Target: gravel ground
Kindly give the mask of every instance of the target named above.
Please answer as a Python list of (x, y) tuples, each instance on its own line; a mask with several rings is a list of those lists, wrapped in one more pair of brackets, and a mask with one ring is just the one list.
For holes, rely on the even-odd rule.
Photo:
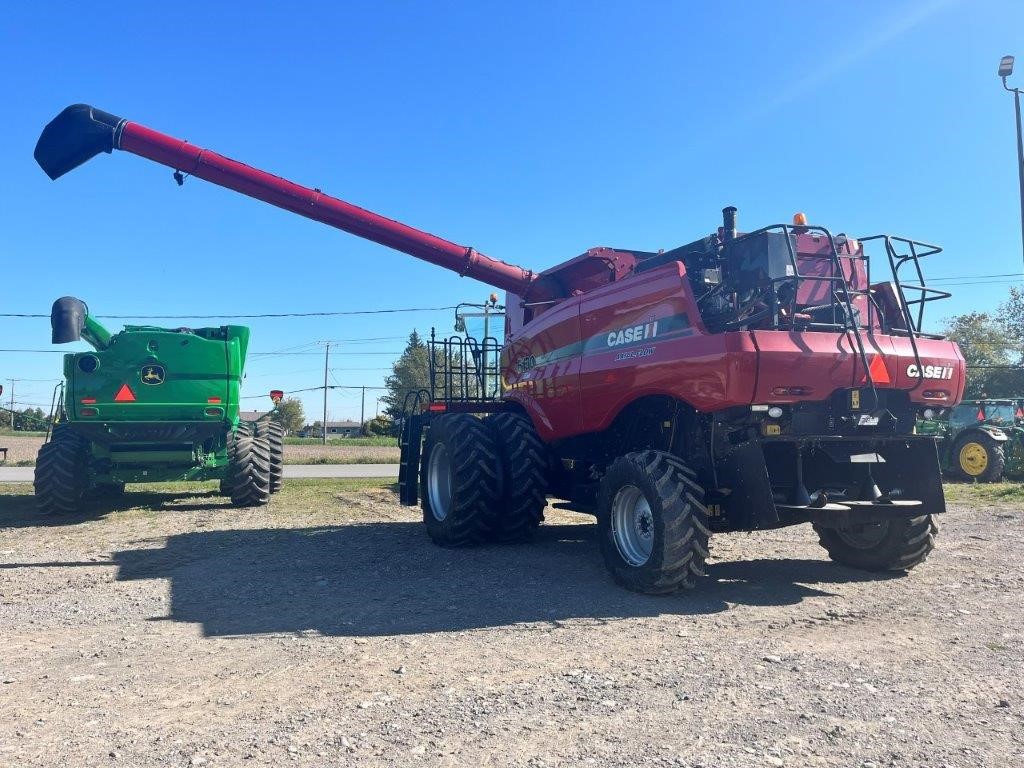
[[(285, 463), (299, 464), (312, 463), (398, 463), (400, 451), (399, 447), (381, 446), (352, 446), (340, 445), (336, 441), (325, 446), (317, 445), (285, 445)], [(0, 436), (0, 447), (7, 447), (9, 451), (7, 465), (0, 462), (0, 466), (11, 466), (24, 461), (34, 461), (39, 448), (43, 442), (43, 437)]]
[(399, 507), (390, 490), (365, 482), (294, 481), (264, 510), (233, 510), (211, 492), (129, 494), (116, 512), (73, 519), (38, 519), (23, 485), (0, 488), (0, 766), (638, 766), (1015, 766), (1024, 763), (1021, 618), (1024, 614), (1024, 504), (980, 499), (964, 488), (943, 521), (939, 547), (926, 564), (904, 577), (877, 578), (829, 564), (807, 527), (712, 539), (714, 559), (696, 591), (665, 598), (638, 596), (615, 587), (603, 572), (589, 518), (552, 510), (535, 543), (457, 552), (430, 545), (414, 510)]

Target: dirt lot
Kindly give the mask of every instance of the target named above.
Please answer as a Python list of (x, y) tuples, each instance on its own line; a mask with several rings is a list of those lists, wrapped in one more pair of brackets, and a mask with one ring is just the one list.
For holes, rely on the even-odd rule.
[(0, 462), (0, 466), (13, 466), (30, 462), (34, 463), (38, 451), (44, 440), (43, 436), (20, 436), (0, 435), (0, 447), (8, 447), (7, 463)]
[[(399, 463), (399, 447), (343, 445), (338, 440), (325, 446), (317, 445), (285, 445), (285, 463), (297, 464), (316, 463)], [(7, 464), (0, 462), (0, 466), (14, 466), (20, 463), (34, 462), (38, 450), (43, 441), (43, 437), (0, 436), (0, 447), (7, 447), (9, 451)]]
[(695, 592), (655, 599), (621, 591), (603, 573), (589, 518), (555, 511), (534, 544), (463, 551), (444, 551), (429, 544), (414, 511), (397, 506), (389, 490), (352, 482), (295, 481), (264, 511), (235, 511), (211, 493), (135, 493), (113, 514), (66, 520), (40, 520), (31, 509), (28, 486), (0, 486), (0, 760), (0, 765), (97, 766), (570, 766), (1010, 766), (1024, 763), (1022, 617), (1024, 613), (1024, 504), (981, 498), (965, 488), (942, 523), (939, 549), (909, 577), (875, 578), (827, 563), (807, 528), (714, 538), (710, 572)]

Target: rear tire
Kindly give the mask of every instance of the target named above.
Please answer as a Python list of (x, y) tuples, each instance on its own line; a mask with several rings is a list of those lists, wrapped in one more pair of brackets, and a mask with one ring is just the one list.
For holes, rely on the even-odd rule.
[(850, 567), (871, 571), (907, 571), (925, 561), (934, 547), (938, 527), (930, 514), (917, 517), (891, 520), (844, 528), (829, 528), (813, 526), (819, 537), (819, 542), (833, 561)]
[(284, 454), (284, 430), (282, 425), (275, 421), (261, 421), (256, 424), (255, 435), (259, 437), (265, 437), (269, 445), (270, 473), (270, 493), (276, 493), (281, 489), (283, 482)]
[(975, 431), (961, 437), (957, 442), (954, 449), (953, 460), (959, 475), (967, 481), (986, 482), (997, 482), (1002, 476), (1005, 463), (1002, 445), (983, 432)]
[(548, 451), (528, 417), (518, 413), (504, 412), (491, 415), (484, 420), (495, 441), (502, 469), (502, 492), (499, 504), (500, 511), (492, 535), (493, 540), (503, 542), (521, 541), (530, 538), (543, 520), (547, 499)]
[(270, 468), (269, 447), (265, 439), (252, 437), (243, 433), (234, 435), (229, 446), (229, 461), (230, 493), (232, 504), (239, 507), (260, 506), (268, 503), (270, 496)]
[(693, 588), (697, 577), (703, 576), (710, 532), (707, 526), (707, 511), (703, 504), (704, 491), (696, 481), (696, 474), (674, 455), (658, 451), (640, 451), (621, 456), (612, 463), (601, 482), (598, 497), (598, 527), (601, 549), (605, 563), (617, 583), (631, 590), (651, 594), (667, 594), (682, 588)]
[(429, 536), (436, 544), (446, 547), (460, 547), (480, 544), (492, 539), (500, 506), (498, 499), (498, 489), (500, 465), (497, 449), (491, 431), (482, 420), (467, 414), (446, 414), (435, 418), (428, 429), (422, 462), (421, 489), (423, 520)]
[(54, 428), (50, 442), (44, 444), (39, 450), (34, 475), (34, 487), (38, 508), (48, 514), (72, 514), (80, 512), (84, 495), (88, 488), (88, 442), (66, 425), (59, 425)]

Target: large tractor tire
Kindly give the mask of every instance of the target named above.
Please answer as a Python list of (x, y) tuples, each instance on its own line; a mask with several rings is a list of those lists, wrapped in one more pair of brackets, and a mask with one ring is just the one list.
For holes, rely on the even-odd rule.
[(694, 586), (696, 578), (703, 575), (710, 533), (707, 524), (707, 511), (703, 503), (704, 491), (696, 480), (696, 474), (677, 457), (660, 451), (641, 451), (624, 455), (613, 462), (601, 482), (598, 495), (598, 530), (603, 558), (614, 579), (627, 589), (650, 594), (665, 594)]
[(38, 453), (34, 476), (35, 495), (39, 509), (47, 514), (73, 514), (81, 510), (83, 498), (88, 488), (87, 462), (88, 458), (88, 442), (66, 425), (58, 425), (54, 430), (50, 441), (42, 446)]
[(549, 465), (548, 452), (528, 417), (518, 413), (504, 412), (491, 415), (484, 421), (490, 430), (497, 448), (503, 475), (499, 505), (500, 511), (491, 535), (493, 540), (503, 542), (520, 541), (530, 538), (544, 519)]
[(819, 542), (832, 560), (843, 565), (870, 571), (907, 571), (925, 561), (933, 549), (938, 527), (930, 514), (912, 518), (898, 519), (841, 528), (814, 527), (819, 537)]
[(472, 546), (492, 540), (500, 507), (498, 496), (500, 464), (493, 434), (484, 421), (467, 414), (444, 414), (433, 420), (428, 429), (422, 461), (421, 488), (423, 519), (429, 536), (436, 544), (446, 547)]
[(971, 431), (959, 438), (954, 448), (952, 459), (959, 476), (967, 481), (984, 482), (996, 482), (1002, 478), (1005, 462), (1002, 445), (983, 432), (979, 431)]
[(281, 489), (283, 482), (284, 454), (284, 428), (279, 422), (264, 420), (256, 424), (255, 433), (257, 437), (266, 438), (270, 453), (270, 493), (276, 493)]
[(243, 433), (234, 434), (229, 443), (229, 479), (231, 500), (233, 505), (241, 507), (260, 506), (268, 503), (270, 496), (270, 465), (269, 446), (265, 439), (253, 437)]

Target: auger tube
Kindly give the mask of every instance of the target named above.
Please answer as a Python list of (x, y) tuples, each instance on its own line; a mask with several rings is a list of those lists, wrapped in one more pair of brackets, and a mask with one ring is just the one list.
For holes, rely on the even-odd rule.
[(100, 153), (117, 149), (129, 152), (174, 169), (180, 184), (181, 176), (194, 176), (413, 256), (518, 295), (525, 295), (535, 276), (532, 271), (494, 259), (465, 246), (459, 245), (303, 186), (87, 105), (78, 104), (67, 107), (44, 128), (35, 148), (34, 158), (51, 179), (56, 179)]

